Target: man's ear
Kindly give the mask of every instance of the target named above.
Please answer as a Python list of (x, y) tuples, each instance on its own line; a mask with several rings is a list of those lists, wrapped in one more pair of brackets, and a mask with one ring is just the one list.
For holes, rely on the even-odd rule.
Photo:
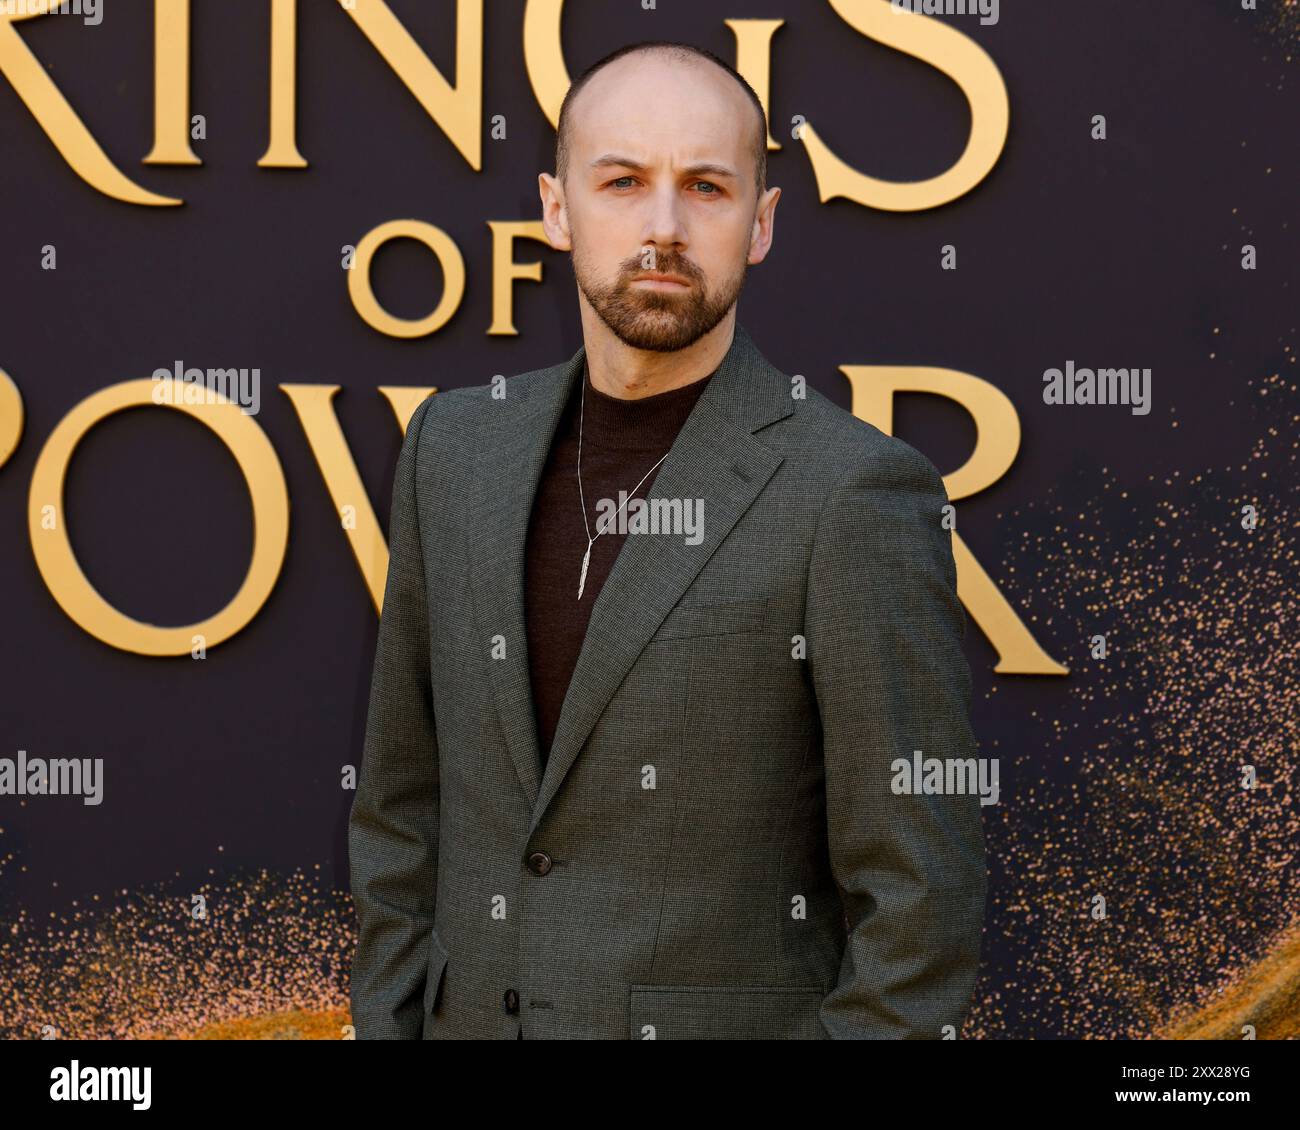
[(765, 192), (759, 201), (752, 230), (750, 252), (747, 260), (751, 265), (761, 262), (769, 252), (774, 236), (774, 224), (776, 204), (782, 193), (780, 187), (772, 187)]
[(554, 175), (543, 172), (539, 174), (539, 190), (542, 206), (542, 222), (547, 239), (554, 250), (568, 251), (572, 249), (569, 231), (563, 186)]

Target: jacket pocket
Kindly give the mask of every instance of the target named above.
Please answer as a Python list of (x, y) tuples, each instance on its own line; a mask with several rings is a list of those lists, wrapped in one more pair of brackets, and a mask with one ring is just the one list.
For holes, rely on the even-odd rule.
[(727, 634), (763, 630), (767, 621), (767, 600), (760, 598), (700, 604), (679, 604), (667, 616), (652, 639), (656, 640)]
[(431, 931), (427, 976), (423, 1002), (426, 1014), (434, 1011), (437, 1006), (439, 993), (444, 977), (448, 956), (436, 933)]
[(657, 1039), (829, 1039), (819, 1019), (820, 1006), (826, 994), (820, 987), (692, 986), (633, 985), (629, 987), (629, 1038), (634, 1040)]

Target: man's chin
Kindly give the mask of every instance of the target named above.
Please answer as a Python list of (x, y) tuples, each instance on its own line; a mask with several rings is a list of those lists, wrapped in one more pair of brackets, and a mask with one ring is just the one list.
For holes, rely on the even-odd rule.
[(653, 352), (677, 352), (693, 344), (712, 328), (690, 304), (687, 291), (680, 295), (656, 294), (654, 301), (642, 304), (638, 312), (627, 318), (619, 319), (617, 324), (611, 327), (620, 340), (630, 347)]
[(680, 321), (670, 324), (653, 325), (640, 321), (636, 325), (617, 328), (616, 335), (628, 346), (645, 351), (660, 352), (676, 352), (686, 348), (703, 336), (703, 332)]

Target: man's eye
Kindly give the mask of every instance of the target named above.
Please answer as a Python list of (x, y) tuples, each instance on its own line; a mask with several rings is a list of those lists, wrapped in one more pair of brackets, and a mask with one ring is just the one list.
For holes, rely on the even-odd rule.
[(620, 182), (631, 181), (635, 179), (630, 176), (622, 176), (610, 182), (613, 186), (617, 187), (620, 186)]
[(696, 188), (702, 187), (707, 188), (709, 191), (701, 193), (703, 195), (717, 195), (721, 193), (718, 187), (710, 182), (696, 182)]

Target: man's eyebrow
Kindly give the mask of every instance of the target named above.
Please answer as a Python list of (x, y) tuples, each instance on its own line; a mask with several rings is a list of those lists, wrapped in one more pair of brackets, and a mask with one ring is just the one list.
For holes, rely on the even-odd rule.
[[(648, 165), (626, 156), (613, 153), (609, 153), (594, 159), (589, 167), (594, 170), (606, 167), (624, 167), (643, 173), (649, 169)], [(709, 175), (722, 178), (738, 179), (738, 174), (730, 167), (712, 162), (698, 162), (685, 166), (682, 170), (683, 174), (694, 176)]]

